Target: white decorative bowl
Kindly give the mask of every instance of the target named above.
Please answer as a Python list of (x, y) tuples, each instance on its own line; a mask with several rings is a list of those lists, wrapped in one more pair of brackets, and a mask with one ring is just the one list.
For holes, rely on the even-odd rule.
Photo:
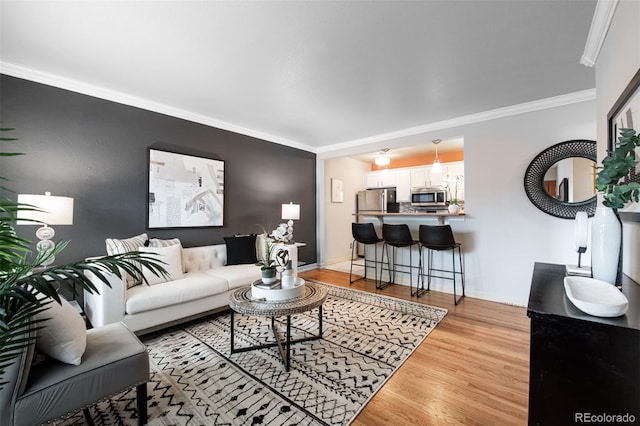
[(305, 280), (301, 278), (297, 277), (294, 286), (289, 288), (281, 288), (279, 284), (271, 288), (264, 288), (259, 285), (263, 282), (260, 280), (255, 281), (252, 285), (251, 294), (254, 299), (263, 299), (267, 301), (283, 301), (303, 296), (305, 291)]
[(572, 276), (566, 276), (564, 280), (565, 291), (569, 299), (577, 308), (586, 313), (594, 316), (603, 317), (615, 317), (623, 315), (628, 311), (628, 300), (624, 294), (615, 286), (606, 282), (586, 277)]

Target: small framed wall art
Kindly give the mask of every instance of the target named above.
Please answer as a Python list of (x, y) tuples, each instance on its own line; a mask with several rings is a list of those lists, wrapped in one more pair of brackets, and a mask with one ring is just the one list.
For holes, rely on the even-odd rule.
[(335, 203), (342, 203), (344, 199), (343, 181), (339, 179), (331, 178), (331, 201)]
[(148, 153), (148, 200), (147, 223), (148, 229), (204, 227), (216, 227), (223, 226), (224, 201), (224, 161), (219, 160), (149, 148)]

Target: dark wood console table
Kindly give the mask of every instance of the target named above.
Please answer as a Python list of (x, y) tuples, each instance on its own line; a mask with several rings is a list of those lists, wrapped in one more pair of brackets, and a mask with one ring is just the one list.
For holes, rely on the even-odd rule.
[[(625, 275), (621, 289), (629, 301), (629, 310), (624, 316), (613, 318), (599, 318), (584, 313), (574, 306), (565, 295), (563, 281), (566, 266), (542, 263), (535, 263), (527, 313), (531, 320), (529, 407), (529, 425), (613, 424), (640, 424), (640, 286)], [(627, 414), (626, 422), (617, 417), (607, 417)], [(588, 416), (592, 421), (585, 421)]]

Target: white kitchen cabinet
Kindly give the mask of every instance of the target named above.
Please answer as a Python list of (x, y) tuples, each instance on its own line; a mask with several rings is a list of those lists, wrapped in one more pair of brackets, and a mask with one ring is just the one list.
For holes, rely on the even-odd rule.
[(365, 177), (365, 184), (367, 188), (372, 188), (392, 186), (396, 186), (395, 179), (395, 172), (391, 170), (383, 170), (377, 171), (368, 172)]
[(411, 202), (411, 175), (409, 170), (405, 169), (399, 169), (395, 171), (396, 201), (399, 202)]
[(444, 182), (443, 181), (443, 177), (445, 177), (447, 173), (447, 168), (446, 164), (441, 164), (441, 171), (439, 172), (435, 172), (431, 166), (430, 171), (429, 177), (430, 181), (430, 186), (442, 186)]
[(410, 185), (413, 189), (413, 187), (427, 187), (431, 186), (430, 181), (430, 166), (424, 166), (422, 167), (418, 167), (410, 169)]
[(380, 186), (380, 180), (379, 173), (377, 172), (367, 172), (365, 176), (365, 187), (368, 188), (375, 188)]
[(411, 170), (411, 187), (428, 187), (439, 186), (443, 184), (443, 177), (446, 176), (446, 164), (442, 164), (442, 172), (438, 173), (434, 173), (432, 166), (426, 166), (415, 168)]

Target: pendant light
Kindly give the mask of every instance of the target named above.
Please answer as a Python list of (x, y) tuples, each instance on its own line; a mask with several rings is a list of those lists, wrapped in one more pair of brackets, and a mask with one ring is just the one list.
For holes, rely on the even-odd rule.
[(378, 166), (388, 166), (390, 163), (390, 158), (386, 155), (389, 150), (389, 148), (385, 148), (381, 150), (379, 155), (377, 156), (375, 160), (375, 164)]
[(438, 154), (438, 145), (441, 141), (441, 139), (436, 139), (432, 141), (433, 143), (436, 147), (436, 157), (432, 166), (431, 172), (434, 173), (439, 173), (442, 171), (442, 167), (440, 161), (439, 163)]

